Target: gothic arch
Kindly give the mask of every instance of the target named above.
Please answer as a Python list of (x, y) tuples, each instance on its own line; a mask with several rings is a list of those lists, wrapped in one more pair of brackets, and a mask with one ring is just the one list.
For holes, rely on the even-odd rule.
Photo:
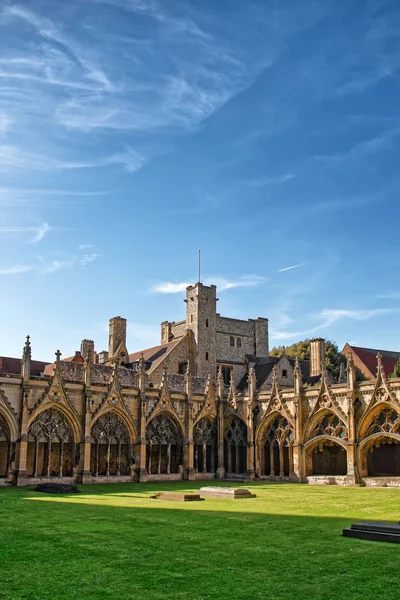
[(275, 410), (264, 416), (257, 428), (256, 433), (256, 444), (262, 443), (262, 440), (266, 431), (270, 425), (272, 421), (276, 419), (281, 417), (286, 419), (290, 425), (294, 428), (294, 423), (289, 419), (287, 415), (282, 412)]
[(379, 402), (375, 404), (368, 410), (361, 417), (357, 427), (357, 439), (361, 441), (367, 436), (367, 432), (376, 415), (380, 413), (385, 410), (391, 410), (400, 413), (400, 409), (392, 404), (387, 402)]
[(28, 475), (35, 477), (39, 476), (52, 477), (72, 476), (78, 461), (77, 451), (79, 447), (75, 441), (73, 427), (65, 412), (54, 406), (48, 406), (37, 414), (30, 422), (27, 432), (28, 447), (27, 454), (27, 469)]
[(195, 424), (193, 428), (194, 456), (194, 467), (196, 471), (204, 473), (209, 472), (215, 472), (215, 468), (217, 456), (217, 423), (215, 419), (212, 419), (207, 416), (202, 416)]
[(2, 390), (0, 388), (0, 418), (2, 415), (9, 428), (10, 434), (11, 442), (16, 442), (19, 436), (19, 427), (17, 419), (9, 403), (8, 399)]
[(347, 445), (346, 441), (338, 437), (326, 435), (318, 435), (304, 443), (305, 470), (307, 476), (311, 475), (334, 476), (343, 476), (347, 474)]
[(133, 419), (128, 416), (125, 412), (118, 407), (113, 407), (100, 412), (96, 415), (91, 424), (91, 432), (100, 418), (101, 419), (105, 414), (112, 413), (118, 416), (123, 422), (129, 433), (130, 439), (130, 443), (135, 444), (137, 439), (137, 433), (136, 424)]
[(162, 411), (153, 417), (148, 423), (146, 427), (147, 464), (148, 470), (148, 474), (167, 475), (181, 472), (179, 471), (183, 463), (183, 432), (181, 424), (177, 424), (177, 419), (168, 411)]
[[(304, 446), (311, 440), (318, 436), (327, 437), (331, 437), (339, 439), (347, 439), (348, 435), (348, 429), (346, 424), (338, 413), (330, 408), (321, 408), (312, 415), (307, 420), (303, 435), (303, 442)], [(318, 428), (322, 429), (319, 433), (315, 432)]]
[(28, 430), (41, 413), (48, 410), (55, 410), (62, 414), (67, 420), (72, 430), (75, 443), (80, 443), (81, 437), (81, 424), (77, 416), (62, 403), (56, 403), (52, 402), (41, 406), (38, 410), (33, 412), (29, 417), (27, 426)]
[(10, 465), (11, 465), (13, 446), (11, 438), (11, 433), (9, 425), (7, 421), (0, 411), (0, 477), (7, 477)]
[(130, 469), (133, 460), (132, 453), (132, 435), (125, 418), (121, 415), (119, 411), (110, 409), (104, 412), (97, 417), (91, 428), (91, 471), (93, 476), (125, 476), (130, 474)]
[(225, 425), (224, 438), (224, 467), (226, 473), (235, 474), (241, 474), (246, 471), (247, 449), (247, 443), (248, 439), (247, 434), (247, 426), (243, 419), (238, 415), (232, 415), (232, 416)]
[(260, 429), (258, 433), (257, 444), (257, 464), (260, 466), (262, 475), (273, 477), (288, 477), (292, 475), (294, 471), (293, 464), (293, 447), (295, 432), (293, 424), (282, 413), (274, 411), (265, 422), (265, 426)]
[(175, 413), (170, 410), (166, 409), (161, 410), (156, 412), (156, 414), (152, 415), (148, 421), (146, 425), (146, 431), (149, 426), (151, 422), (161, 416), (165, 416), (172, 421), (179, 431), (183, 441), (185, 434), (183, 425)]
[(400, 476), (400, 412), (397, 407), (387, 403), (379, 403), (369, 410), (366, 417), (362, 422), (359, 429), (360, 439), (358, 450), (358, 454), (361, 476)]

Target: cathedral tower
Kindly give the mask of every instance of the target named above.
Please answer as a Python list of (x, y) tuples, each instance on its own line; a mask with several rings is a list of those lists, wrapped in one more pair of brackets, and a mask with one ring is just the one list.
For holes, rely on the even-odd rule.
[(189, 286), (186, 290), (186, 328), (193, 331), (195, 344), (194, 353), (195, 363), (194, 374), (206, 378), (209, 372), (215, 373), (216, 369), (216, 301), (216, 285), (206, 286), (199, 282), (192, 286)]

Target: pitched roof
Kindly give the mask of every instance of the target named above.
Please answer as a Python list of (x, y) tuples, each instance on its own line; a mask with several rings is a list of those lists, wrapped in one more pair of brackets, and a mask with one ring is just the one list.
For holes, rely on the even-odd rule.
[(164, 359), (184, 338), (180, 338), (170, 342), (130, 354), (129, 357), (129, 362), (132, 363), (139, 361), (142, 355), (145, 361), (151, 363), (149, 371), (154, 370)]
[[(10, 374), (21, 374), (21, 358), (5, 357), (0, 357), (0, 372)], [(44, 372), (45, 368), (48, 363), (46, 362), (33, 360), (31, 363), (31, 375), (38, 376)]]
[(351, 350), (364, 364), (373, 376), (375, 376), (377, 368), (377, 354), (380, 353), (382, 357), (382, 364), (386, 375), (392, 373), (397, 362), (400, 357), (400, 352), (382, 350), (353, 346), (347, 343), (342, 352), (343, 354), (347, 345)]
[[(256, 376), (256, 388), (259, 389), (266, 384), (267, 381), (272, 372), (274, 365), (276, 365), (280, 362), (282, 355), (278, 357), (272, 357), (272, 356), (262, 359), (257, 359), (256, 357), (248, 355), (246, 357), (249, 363), (254, 363), (254, 368)], [(316, 384), (320, 379), (320, 375), (311, 377), (310, 374), (310, 361), (306, 360), (299, 360), (302, 375), (303, 383)], [(243, 390), (247, 389), (248, 383), (248, 374), (246, 374), (239, 384), (238, 389)], [(295, 359), (285, 356), (294, 370), (295, 363)]]

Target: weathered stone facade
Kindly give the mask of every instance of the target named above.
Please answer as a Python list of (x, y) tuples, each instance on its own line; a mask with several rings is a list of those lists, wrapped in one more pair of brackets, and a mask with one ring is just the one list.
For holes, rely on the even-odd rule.
[[(62, 361), (58, 351), (51, 376), (31, 376), (31, 343), (26, 340), (20, 374), (0, 375), (0, 484), (24, 485), (56, 479), (67, 482), (142, 481), (168, 479), (256, 478), (321, 484), (398, 486), (400, 481), (400, 379), (386, 379), (379, 354), (375, 380), (357, 383), (354, 362), (349, 356), (346, 383), (332, 384), (324, 370), (315, 385), (304, 385), (300, 361), (291, 362), (284, 356), (275, 363), (270, 374), (260, 386), (257, 382), (256, 370), (250, 365), (246, 379), (238, 389), (232, 376), (230, 386), (224, 384), (221, 367), (216, 379), (212, 371), (205, 377), (190, 374), (190, 364), (186, 376), (171, 372), (163, 365), (160, 385), (151, 384), (142, 358), (135, 370), (114, 362), (113, 366), (92, 364), (87, 356), (83, 364)], [(283, 384), (280, 371), (287, 372)]]

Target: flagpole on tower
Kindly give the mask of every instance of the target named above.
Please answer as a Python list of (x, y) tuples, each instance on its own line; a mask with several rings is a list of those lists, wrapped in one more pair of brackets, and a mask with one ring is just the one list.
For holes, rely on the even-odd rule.
[(198, 281), (200, 284), (201, 280), (201, 252), (199, 249), (198, 254)]

